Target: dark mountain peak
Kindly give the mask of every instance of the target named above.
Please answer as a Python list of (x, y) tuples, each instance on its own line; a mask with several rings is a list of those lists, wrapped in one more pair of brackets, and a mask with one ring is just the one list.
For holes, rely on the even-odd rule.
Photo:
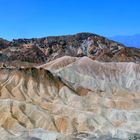
[(53, 60), (66, 55), (71, 56), (78, 57), (87, 56), (94, 60), (109, 62), (114, 61), (124, 61), (133, 62), (140, 61), (140, 50), (126, 47), (122, 44), (108, 39), (102, 36), (97, 35), (97, 34), (82, 32), (83, 33), (78, 33), (74, 35), (54, 36), (45, 37), (41, 38), (23, 39), (17, 39), (10, 42), (2, 40), (0, 46), (1, 46), (0, 53), (0, 62), (20, 61), (22, 62), (43, 63)]

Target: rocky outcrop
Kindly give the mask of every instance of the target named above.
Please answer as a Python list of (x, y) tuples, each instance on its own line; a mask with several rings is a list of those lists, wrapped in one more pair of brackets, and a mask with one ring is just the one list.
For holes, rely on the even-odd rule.
[(95, 34), (89, 33), (79, 33), (75, 35), (59, 36), (41, 38), (25, 39), (20, 39), (14, 40), (10, 42), (6, 41), (0, 41), (0, 62), (19, 61), (22, 66), (23, 62), (29, 62), (37, 64), (40, 64), (48, 62), (67, 55), (75, 57), (80, 57), (87, 56), (92, 59), (104, 62), (109, 62), (113, 61), (118, 62), (135, 62), (140, 61), (140, 50), (138, 49), (132, 48), (128, 48), (121, 44), (110, 40), (104, 37)]

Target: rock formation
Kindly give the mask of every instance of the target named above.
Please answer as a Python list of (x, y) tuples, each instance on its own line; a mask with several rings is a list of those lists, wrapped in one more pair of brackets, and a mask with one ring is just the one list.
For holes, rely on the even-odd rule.
[(140, 50), (138, 49), (125, 47), (124, 45), (110, 40), (104, 37), (95, 34), (89, 33), (81, 33), (74, 35), (62, 36), (50, 37), (27, 39), (19, 39), (11, 41), (12, 42), (1, 39), (0, 42), (0, 62), (3, 62), (7, 63), (11, 62), (16, 61), (18, 60), (21, 65), (24, 65), (25, 61), (27, 64), (28, 62), (36, 64), (40, 64), (48, 62), (56, 59), (66, 55), (76, 57), (88, 56), (88, 57), (93, 59), (94, 60), (109, 62), (113, 61), (118, 62), (136, 62), (140, 60)]
[[(47, 44), (51, 42), (61, 42), (61, 44), (76, 43), (75, 37), (82, 45), (78, 44), (75, 48), (71, 46), (74, 50), (64, 49), (63, 54), (56, 57), (53, 56), (55, 52), (54, 49), (51, 54), (44, 54), (42, 48), (33, 45), (29, 45), (30, 41), (36, 39), (26, 40), (16, 40), (12, 43), (23, 46), (21, 47), (15, 46), (22, 52), (22, 48), (27, 51), (27, 57), (32, 60), (32, 51), (36, 58), (32, 64), (31, 61), (22, 61), (24, 54), (18, 57), (22, 59), (12, 61), (8, 59), (5, 62), (0, 69), (0, 140), (85, 140), (126, 140), (140, 135), (140, 66), (139, 62), (140, 54), (138, 49), (127, 48), (120, 44), (116, 44), (112, 49), (110, 44), (113, 42), (104, 38), (103, 40), (108, 42), (105, 47), (105, 42), (100, 42), (101, 37), (97, 38), (96, 43), (92, 44), (95, 36), (94, 34), (78, 34), (74, 36), (52, 37), (48, 39), (38, 39), (38, 42), (42, 43), (43, 42)], [(14, 47), (2, 48), (2, 56), (4, 51)], [(56, 49), (57, 54), (62, 47), (51, 47)], [(42, 63), (46, 57), (50, 61)], [(70, 52), (70, 55), (66, 56), (66, 52)], [(61, 40), (67, 40), (65, 43)], [(106, 54), (111, 53), (111, 56)], [(9, 65), (11, 61), (12, 66)]]

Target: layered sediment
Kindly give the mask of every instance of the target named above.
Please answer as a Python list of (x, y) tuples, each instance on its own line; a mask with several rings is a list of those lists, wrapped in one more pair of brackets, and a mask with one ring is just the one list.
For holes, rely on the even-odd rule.
[(139, 109), (140, 105), (139, 101), (140, 99), (140, 65), (135, 63), (119, 62), (120, 63), (112, 62), (108, 63), (95, 61), (87, 57), (77, 58), (66, 56), (36, 68), (1, 68), (0, 71), (0, 128), (0, 134), (2, 139), (9, 140), (9, 138), (14, 139), (26, 139), (26, 140), (35, 138), (41, 140), (47, 140), (50, 138), (51, 140), (60, 139), (90, 139), (126, 139), (140, 133), (140, 116), (139, 118), (140, 111)]

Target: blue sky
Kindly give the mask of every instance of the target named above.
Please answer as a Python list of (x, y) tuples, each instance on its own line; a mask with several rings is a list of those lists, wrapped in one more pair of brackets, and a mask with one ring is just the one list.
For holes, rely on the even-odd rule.
[(140, 32), (140, 0), (0, 0), (0, 37), (10, 40), (14, 38), (24, 38), (41, 37), (51, 35), (58, 35), (73, 34), (79, 32), (91, 32), (106, 36), (125, 35), (132, 35)]

